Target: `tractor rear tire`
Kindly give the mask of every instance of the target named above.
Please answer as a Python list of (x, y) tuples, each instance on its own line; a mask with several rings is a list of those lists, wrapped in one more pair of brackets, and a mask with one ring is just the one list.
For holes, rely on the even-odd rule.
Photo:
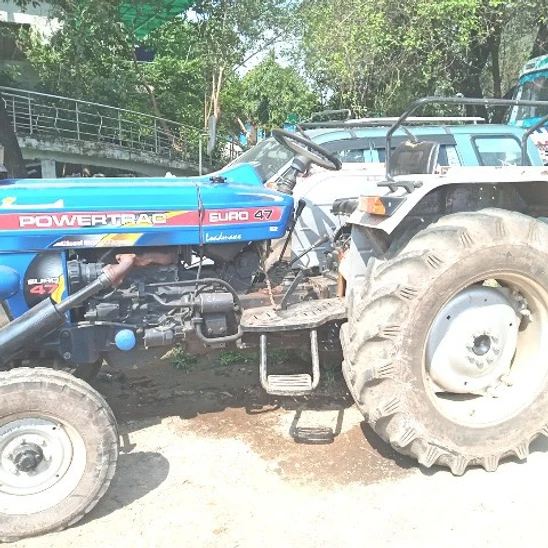
[(426, 467), (437, 465), (449, 467), (455, 475), (462, 475), (468, 466), (479, 465), (489, 471), (495, 471), (501, 459), (511, 454), (526, 460), (530, 443), (541, 434), (548, 436), (548, 339), (544, 335), (548, 327), (548, 225), (525, 215), (498, 209), (448, 215), (415, 235), (399, 249), (389, 249), (389, 259), (370, 261), (364, 285), (353, 289), (348, 297), (348, 320), (341, 332), (344, 356), (343, 371), (350, 390), (358, 406), (375, 432), (399, 452), (413, 457)]
[(118, 432), (115, 418), (110, 408), (101, 395), (87, 384), (68, 373), (47, 368), (17, 368), (5, 373), (0, 373), (0, 541), (7, 542), (63, 529), (77, 522), (95, 506), (105, 493), (114, 475), (118, 454)]

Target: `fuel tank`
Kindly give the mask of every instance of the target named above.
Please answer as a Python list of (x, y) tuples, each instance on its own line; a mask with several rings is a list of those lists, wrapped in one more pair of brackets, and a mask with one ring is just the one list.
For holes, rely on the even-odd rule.
[(255, 241), (280, 238), (284, 235), (293, 209), (293, 199), (289, 196), (265, 188), (254, 168), (246, 163), (217, 173), (213, 176), (181, 178), (86, 178), (0, 180), (0, 252), (19, 252), (71, 248), (216, 244)]

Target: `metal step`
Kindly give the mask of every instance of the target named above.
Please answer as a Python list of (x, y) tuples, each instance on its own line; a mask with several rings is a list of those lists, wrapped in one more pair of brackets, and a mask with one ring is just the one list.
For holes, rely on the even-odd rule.
[(271, 394), (285, 395), (304, 394), (312, 391), (312, 377), (308, 374), (295, 374), (291, 375), (267, 375), (267, 383), (269, 388), (268, 392)]
[(335, 298), (307, 301), (290, 305), (286, 310), (275, 310), (271, 308), (263, 307), (244, 310), (240, 323), (242, 329), (246, 332), (280, 332), (307, 329), (315, 329), (329, 322), (346, 318), (345, 298), (335, 297)]
[(311, 393), (318, 385), (320, 377), (319, 356), (317, 330), (310, 330), (312, 365), (312, 375), (302, 373), (290, 375), (269, 375), (267, 371), (267, 334), (260, 334), (260, 376), (261, 384), (267, 393), (274, 395), (297, 396)]

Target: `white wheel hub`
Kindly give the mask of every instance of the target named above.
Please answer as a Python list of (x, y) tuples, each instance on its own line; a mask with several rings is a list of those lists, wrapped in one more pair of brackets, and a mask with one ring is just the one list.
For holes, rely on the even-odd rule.
[(426, 350), (426, 362), (427, 370), (438, 392), (465, 393), (485, 393), (491, 387), (497, 384), (504, 375), (508, 374), (517, 345), (521, 316), (517, 303), (513, 302), (505, 290), (483, 286), (471, 286), (458, 294), (441, 310), (433, 323)]
[(86, 452), (82, 438), (72, 429), (54, 420), (35, 417), (22, 417), (10, 421), (0, 426), (0, 513), (12, 514), (25, 513), (33, 513), (55, 505), (66, 497), (77, 485), (85, 470)]

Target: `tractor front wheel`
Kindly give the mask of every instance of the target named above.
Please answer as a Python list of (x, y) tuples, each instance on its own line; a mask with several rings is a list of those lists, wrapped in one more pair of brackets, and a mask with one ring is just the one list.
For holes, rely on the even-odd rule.
[(0, 374), (0, 541), (10, 541), (62, 529), (78, 521), (93, 508), (106, 491), (114, 474), (118, 453), (118, 433), (114, 415), (101, 395), (84, 382), (65, 372), (42, 368), (19, 368)]

